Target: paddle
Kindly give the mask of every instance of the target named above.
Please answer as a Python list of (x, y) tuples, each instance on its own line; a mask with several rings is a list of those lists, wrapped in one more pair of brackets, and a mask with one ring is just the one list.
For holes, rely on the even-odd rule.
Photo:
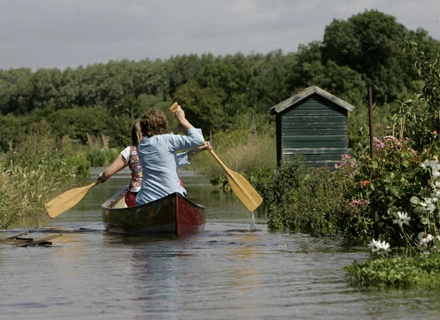
[(71, 189), (63, 193), (45, 204), (45, 208), (48, 216), (52, 219), (60, 215), (73, 207), (79, 202), (80, 202), (85, 195), (98, 183), (94, 182), (89, 185), (81, 187)]
[(178, 104), (179, 103), (175, 102), (170, 106), (169, 110), (173, 113), (176, 111)]
[(263, 200), (259, 194), (254, 188), (244, 177), (230, 169), (220, 160), (213, 150), (208, 150), (214, 158), (220, 165), (225, 171), (229, 185), (230, 185), (232, 190), (239, 199), (250, 212), (252, 212), (262, 204)]

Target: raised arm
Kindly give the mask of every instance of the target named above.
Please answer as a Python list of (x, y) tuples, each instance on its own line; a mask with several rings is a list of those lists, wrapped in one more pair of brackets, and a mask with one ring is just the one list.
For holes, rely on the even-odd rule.
[(183, 110), (180, 105), (178, 105), (174, 114), (174, 115), (179, 123), (183, 128), (187, 130), (195, 127), (186, 119), (185, 115), (185, 113)]

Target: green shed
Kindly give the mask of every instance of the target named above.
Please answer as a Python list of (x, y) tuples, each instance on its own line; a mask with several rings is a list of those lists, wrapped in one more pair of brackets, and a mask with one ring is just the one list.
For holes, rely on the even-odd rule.
[(270, 109), (271, 113), (276, 115), (276, 126), (277, 160), (278, 164), (285, 160), (295, 155), (302, 155), (307, 166), (319, 167), (320, 166), (331, 166), (340, 161), (342, 155), (348, 153), (348, 111), (354, 110), (353, 106), (328, 92), (315, 86), (312, 86), (305, 89), (301, 92), (277, 104)]

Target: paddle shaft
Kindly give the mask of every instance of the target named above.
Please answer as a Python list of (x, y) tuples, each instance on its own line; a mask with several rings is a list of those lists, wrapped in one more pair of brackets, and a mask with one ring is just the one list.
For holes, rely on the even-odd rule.
[(229, 176), (230, 174), (230, 170), (222, 161), (216, 154), (212, 149), (210, 150), (209, 151), (214, 158), (220, 165), (225, 171)]

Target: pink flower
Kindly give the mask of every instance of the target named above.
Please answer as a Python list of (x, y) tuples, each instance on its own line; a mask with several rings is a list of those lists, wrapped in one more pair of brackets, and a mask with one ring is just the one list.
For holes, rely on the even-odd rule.
[(381, 140), (376, 137), (373, 137), (373, 143), (376, 148), (382, 149), (386, 146), (385, 145)]
[(353, 200), (348, 204), (351, 206), (365, 206), (369, 205), (369, 201), (367, 200), (359, 200), (355, 199)]

